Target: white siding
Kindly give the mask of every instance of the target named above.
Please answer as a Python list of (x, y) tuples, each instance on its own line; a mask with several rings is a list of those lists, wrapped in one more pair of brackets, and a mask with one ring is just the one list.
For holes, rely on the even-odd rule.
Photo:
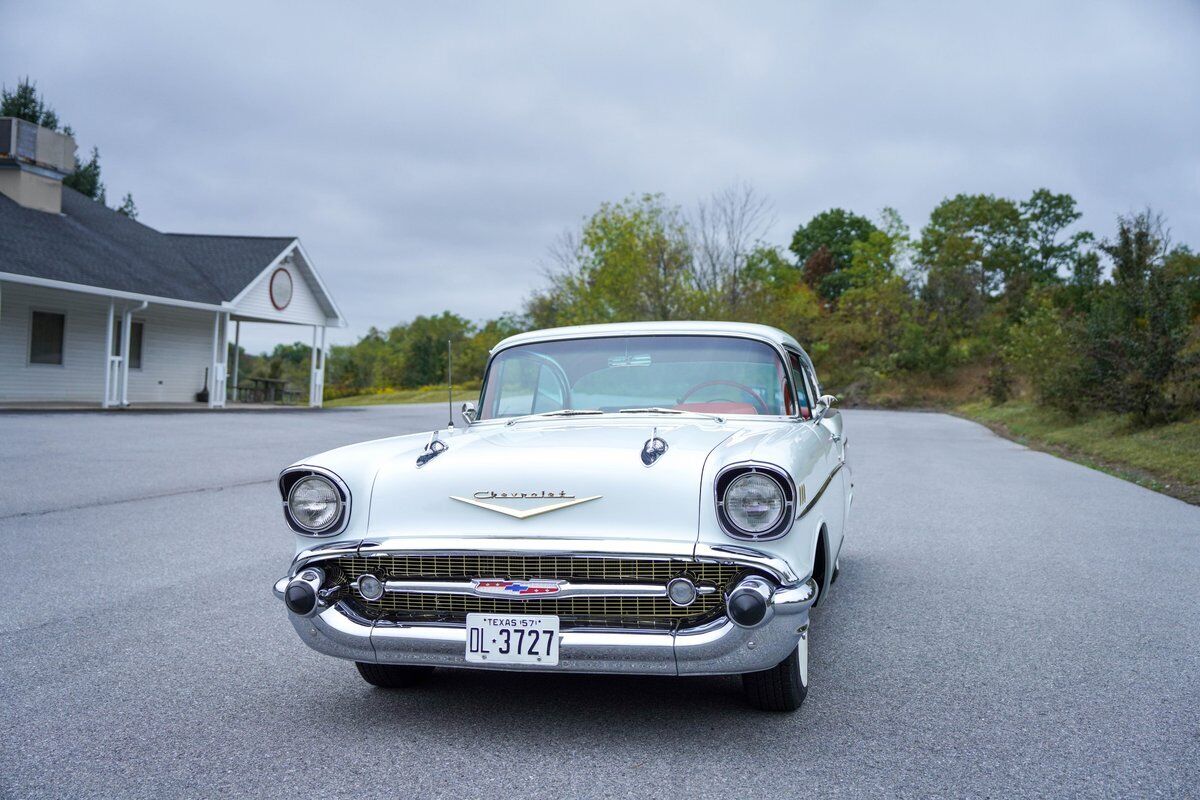
[[(0, 284), (0, 401), (55, 401), (101, 403), (104, 385), (106, 325), (109, 302), (108, 298), (45, 288), (8, 283)], [(129, 402), (194, 402), (194, 394), (204, 386), (205, 370), (211, 363), (214, 312), (152, 305), (133, 317), (144, 322), (142, 369), (129, 371)], [(65, 313), (64, 354), (62, 366), (29, 364), (28, 357), (31, 312), (35, 309)], [(139, 305), (131, 301), (116, 301), (116, 312)]]
[(205, 370), (211, 366), (212, 357), (214, 312), (150, 305), (146, 310), (134, 315), (134, 320), (144, 320), (142, 366), (141, 370), (129, 369), (129, 403), (195, 401), (195, 394), (205, 386)]
[(320, 304), (312, 281), (297, 255), (295, 263), (284, 265), (293, 278), (293, 296), (287, 307), (282, 311), (276, 309), (270, 300), (269, 289), (270, 277), (276, 271), (274, 267), (259, 277), (235, 308), (235, 315), (253, 317), (259, 320), (310, 325), (328, 325), (328, 319)]

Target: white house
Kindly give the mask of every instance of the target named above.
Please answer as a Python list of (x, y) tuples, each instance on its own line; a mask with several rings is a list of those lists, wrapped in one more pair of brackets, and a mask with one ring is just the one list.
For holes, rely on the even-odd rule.
[(309, 403), (321, 406), (326, 327), (345, 327), (343, 316), (297, 238), (175, 234), (158, 232), (62, 185), (62, 179), (73, 167), (74, 141), (69, 137), (14, 118), (0, 118), (0, 403), (49, 402), (92, 403), (110, 408), (137, 403), (196, 402), (198, 393), (206, 393), (209, 407), (225, 407), (228, 386), (237, 386), (237, 364), (226, 365), (229, 338), (238, 339), (241, 322), (290, 324), (310, 327), (313, 346)]

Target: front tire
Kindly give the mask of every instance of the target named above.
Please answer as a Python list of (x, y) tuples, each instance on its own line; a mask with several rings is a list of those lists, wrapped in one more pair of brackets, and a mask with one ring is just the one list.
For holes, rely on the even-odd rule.
[(388, 689), (408, 688), (425, 680), (433, 671), (434, 667), (381, 664), (362, 662), (355, 662), (355, 666), (363, 679), (370, 684), (377, 687)]
[(745, 696), (750, 705), (760, 710), (778, 712), (793, 712), (800, 708), (807, 694), (808, 678), (808, 639), (807, 634), (798, 643), (796, 648), (785, 659), (775, 666), (763, 671), (742, 674), (742, 679)]

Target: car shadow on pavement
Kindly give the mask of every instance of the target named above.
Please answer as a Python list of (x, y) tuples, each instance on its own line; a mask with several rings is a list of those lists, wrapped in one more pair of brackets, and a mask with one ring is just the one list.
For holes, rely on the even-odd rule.
[[(718, 720), (746, 722), (748, 711), (751, 718), (783, 719), (792, 715), (764, 715), (749, 708), (743, 697), (740, 676), (653, 676), (533, 673), (441, 668), (415, 687), (396, 690), (379, 689), (363, 683), (353, 669), (341, 669), (335, 685), (323, 687), (323, 704), (336, 711), (326, 721), (334, 730), (343, 724), (348, 735), (353, 735), (364, 717), (372, 720), (385, 732), (437, 735), (469, 734), (484, 721), (520, 720), (520, 726), (555, 732), (555, 736), (585, 740), (610, 734), (613, 720), (619, 720), (622, 728), (637, 729), (644, 735), (663, 734), (673, 738), (680, 724), (689, 722), (709, 728)], [(819, 660), (811, 665), (815, 670), (824, 670)], [(821, 615), (819, 609), (812, 617), (817, 624)]]

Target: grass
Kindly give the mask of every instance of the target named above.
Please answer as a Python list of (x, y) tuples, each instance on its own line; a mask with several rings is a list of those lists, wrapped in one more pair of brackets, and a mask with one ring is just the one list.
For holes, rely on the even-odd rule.
[(1076, 420), (1059, 412), (1025, 402), (1011, 402), (996, 406), (983, 401), (959, 405), (956, 410), (962, 415), (986, 425), (998, 433), (1028, 446), (1056, 454), (1194, 504), (1200, 504), (1200, 417), (1151, 428), (1134, 428), (1128, 415), (1102, 414)]
[[(336, 407), (391, 404), (426, 403), (445, 402), (447, 395), (446, 386), (427, 386), (414, 389), (390, 390), (343, 397), (324, 401), (324, 407)], [(460, 385), (454, 387), (453, 399), (456, 404), (467, 401), (478, 401), (479, 386)]]

